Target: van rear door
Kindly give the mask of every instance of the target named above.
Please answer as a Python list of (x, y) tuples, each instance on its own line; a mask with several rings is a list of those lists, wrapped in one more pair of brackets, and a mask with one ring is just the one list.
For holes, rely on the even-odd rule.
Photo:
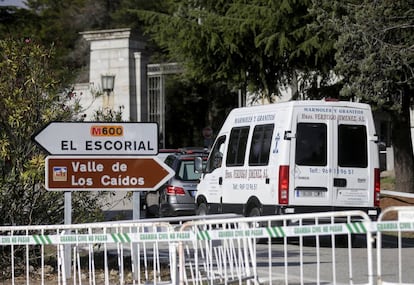
[(349, 106), (300, 106), (295, 107), (292, 125), (292, 139), (290, 157), (291, 175), (290, 180), (289, 205), (316, 206), (339, 206), (356, 207), (373, 206), (374, 195), (372, 191), (373, 174), (373, 167), (369, 167), (369, 154), (368, 150), (369, 138), (368, 126), (370, 122), (367, 122), (367, 114), (369, 110), (353, 108)]
[(290, 181), (291, 184), (289, 196), (289, 205), (331, 205), (333, 198), (333, 192), (328, 190), (333, 188), (333, 175), (327, 170), (333, 168), (333, 162), (330, 153), (332, 144), (328, 135), (330, 132), (332, 122), (328, 120), (318, 120), (308, 114), (304, 116), (304, 110), (296, 110), (292, 127), (292, 134), (295, 134), (292, 139), (290, 155), (290, 166), (292, 167)]
[(338, 206), (365, 207), (374, 207), (374, 202), (375, 194), (374, 190), (376, 175), (375, 171), (378, 170), (378, 155), (377, 146), (375, 140), (375, 129), (370, 111), (366, 109), (344, 108), (337, 108), (337, 124), (334, 130), (336, 140), (334, 144), (337, 149), (333, 157), (335, 168), (333, 181), (334, 199), (334, 205)]

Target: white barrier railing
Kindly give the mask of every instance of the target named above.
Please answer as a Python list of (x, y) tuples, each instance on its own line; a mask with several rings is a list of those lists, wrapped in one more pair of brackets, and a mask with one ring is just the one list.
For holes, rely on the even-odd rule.
[[(390, 207), (384, 210), (379, 216), (376, 230), (377, 234), (377, 277), (379, 285), (392, 284), (414, 284), (413, 263), (413, 250), (408, 250), (414, 247), (414, 207), (399, 206), (401, 207)], [(386, 263), (383, 262), (385, 255), (387, 259)], [(391, 264), (395, 266), (388, 266)]]
[[(233, 219), (229, 221), (197, 221), (185, 223), (181, 228), (182, 232), (191, 231), (197, 236), (197, 240), (183, 241), (179, 251), (180, 261), (180, 284), (203, 284), (204, 280), (208, 280), (210, 284), (237, 282), (249, 280), (254, 283), (278, 284), (283, 281), (287, 284), (306, 284), (346, 283), (352, 280), (353, 284), (373, 284), (371, 232), (369, 228), (371, 222), (365, 213), (357, 211), (343, 212), (319, 213), (293, 215), (243, 218)], [(356, 277), (354, 273), (352, 250), (352, 234), (361, 234), (365, 236), (364, 256), (365, 272)], [(346, 242), (345, 248), (336, 249), (337, 237)], [(282, 250), (277, 251), (278, 246), (271, 242), (276, 238), (281, 239)], [(312, 243), (313, 248), (304, 253), (304, 245)], [(299, 246), (291, 245), (292, 238), (297, 238)], [(310, 267), (308, 258), (309, 254), (315, 257)], [(338, 270), (338, 266), (346, 263), (348, 268)], [(359, 273), (362, 269), (361, 264), (357, 264)], [(296, 256), (292, 257), (292, 251), (298, 252)], [(325, 249), (321, 252), (323, 242)], [(265, 244), (257, 245), (258, 241)], [(272, 264), (279, 264), (275, 268)], [(214, 255), (215, 251), (221, 253)], [(200, 270), (203, 266), (207, 269)], [(224, 268), (226, 272), (220, 272)]]
[[(377, 222), (370, 221), (365, 213), (357, 211), (319, 213), (245, 218), (233, 216), (197, 217), (201, 220), (190, 220), (180, 225), (160, 220), (148, 220), (128, 222), (73, 225), (0, 227), (0, 252), (3, 264), (10, 264), (2, 270), (0, 281), (4, 284), (47, 284), (51, 282), (57, 284), (227, 284), (413, 284), (414, 272), (410, 269), (414, 265), (413, 254), (414, 243), (408, 244), (406, 234), (414, 231), (414, 207), (400, 207), (386, 209)], [(389, 231), (396, 234), (396, 241), (389, 249), (384, 240)], [(64, 261), (68, 254), (63, 248), (68, 245), (72, 248), (70, 267), (66, 266)], [(373, 244), (375, 233), (377, 237), (377, 251), (374, 255)], [(394, 213), (393, 219), (384, 219), (390, 212)], [(395, 260), (389, 261), (390, 253), (395, 253)], [(374, 268), (374, 256), (377, 260)]]
[[(82, 282), (89, 282), (89, 284), (109, 284), (115, 282), (121, 284), (131, 282), (140, 284), (151, 281), (156, 283), (176, 279), (176, 271), (162, 268), (170, 263), (174, 267), (176, 256), (175, 248), (169, 248), (170, 242), (177, 233), (169, 223), (158, 222), (136, 223), (127, 222), (114, 224), (110, 223), (104, 223), (77, 225), (9, 227), (0, 227), (0, 244), (4, 262), (7, 256), (10, 261), (9, 272), (3, 274), (3, 281), (8, 280), (11, 284), (15, 284), (19, 273), (24, 267), (26, 285), (34, 281), (34, 277), (39, 276), (37, 281), (44, 285), (47, 280), (49, 274), (44, 270), (51, 267), (57, 284), (67, 284), (67, 270), (71, 271), (70, 275), (74, 284), (82, 284)], [(72, 245), (72, 257), (71, 268), (66, 268), (64, 260), (67, 254), (64, 249), (65, 245)], [(31, 271), (34, 263), (40, 271), (36, 272)], [(23, 249), (25, 254), (16, 254), (17, 249)], [(97, 264), (101, 264), (101, 272), (97, 272)], [(53, 260), (48, 264), (46, 257)], [(124, 274), (127, 269), (129, 275)], [(23, 274), (19, 274), (20, 280)], [(165, 236), (169, 238), (160, 239)]]

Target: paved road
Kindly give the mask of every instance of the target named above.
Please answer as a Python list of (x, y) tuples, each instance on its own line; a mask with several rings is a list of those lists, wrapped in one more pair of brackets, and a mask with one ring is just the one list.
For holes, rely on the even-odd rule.
[[(369, 284), (370, 280), (373, 284), (377, 284), (377, 250), (373, 248), (371, 254), (371, 267), (370, 267), (368, 251), (364, 235), (359, 235), (354, 238), (352, 249), (337, 243), (333, 251), (330, 237), (321, 237), (319, 247), (315, 244), (315, 239), (307, 238), (301, 244), (299, 239), (289, 241), (286, 245), (280, 240), (274, 240), (270, 246), (266, 243), (256, 244), (256, 249), (249, 252), (255, 255), (248, 258), (256, 266), (260, 284), (267, 284), (271, 278), (273, 285), (285, 284), (286, 275), (289, 285), (304, 284), (308, 285), (313, 284), (350, 284), (351, 279), (353, 284)], [(406, 283), (412, 283), (414, 279), (414, 239), (403, 240), (403, 246), (400, 251), (397, 246), (397, 238), (388, 236), (383, 238), (382, 247), (382, 280), (389, 282), (398, 283), (399, 270), (398, 253), (401, 252), (403, 267), (401, 271), (403, 277), (402, 281)], [(169, 250), (173, 250), (168, 242), (161, 242), (155, 247), (151, 243), (140, 247), (140, 260), (146, 256), (148, 264), (153, 264), (155, 256), (163, 265), (170, 262)], [(215, 250), (226, 243), (218, 241), (213, 241), (211, 254), (215, 256), (217, 252)], [(118, 248), (112, 245), (108, 247), (111, 256), (117, 260)], [(129, 246), (125, 243), (124, 257), (130, 258)], [(169, 270), (177, 269), (177, 264), (164, 269), (169, 276)], [(187, 265), (191, 263), (194, 270), (194, 259), (189, 257)], [(226, 249), (235, 249), (234, 253), (239, 253), (238, 248), (240, 244), (232, 248), (227, 247)], [(231, 259), (227, 256), (223, 263), (229, 264)], [(194, 248), (189, 246), (190, 256)], [(197, 269), (202, 271), (205, 267), (201, 266)], [(146, 255), (142, 253), (146, 247)], [(247, 256), (240, 252), (243, 258)], [(193, 276), (189, 273), (188, 277)]]
[[(314, 240), (304, 240), (302, 248), (299, 245), (299, 241), (289, 242), (285, 251), (283, 243), (279, 242), (273, 242), (271, 249), (271, 259), (268, 258), (269, 254), (267, 245), (263, 244), (258, 245), (257, 252), (258, 259), (257, 264), (260, 281), (266, 282), (271, 278), (274, 284), (284, 284), (285, 276), (288, 276), (289, 284), (301, 284), (301, 280), (305, 284), (349, 284), (351, 278), (354, 284), (365, 284), (369, 282), (369, 273), (374, 277), (372, 279), (375, 285), (377, 281), (377, 250), (373, 247), (372, 254), (372, 270), (370, 271), (368, 267), (368, 251), (366, 247), (365, 237), (357, 236), (353, 243), (352, 250), (337, 245), (336, 249), (332, 250), (330, 238), (322, 238), (319, 253)], [(388, 236), (383, 238), (383, 247), (381, 256), (382, 262), (382, 281), (397, 282), (399, 277), (397, 241), (395, 237)], [(414, 239), (408, 239), (403, 242), (403, 247), (401, 251), (403, 268), (401, 269), (403, 282), (413, 282), (414, 278), (414, 270), (412, 270), (414, 263)], [(317, 272), (320, 272), (318, 281), (318, 276)]]

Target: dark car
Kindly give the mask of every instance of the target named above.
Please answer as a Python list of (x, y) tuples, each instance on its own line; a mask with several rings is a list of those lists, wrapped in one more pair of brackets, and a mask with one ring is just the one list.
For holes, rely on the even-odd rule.
[(196, 188), (201, 174), (194, 171), (194, 157), (201, 157), (206, 162), (208, 154), (207, 150), (203, 149), (189, 148), (191, 149), (180, 149), (175, 153), (168, 155), (163, 162), (175, 171), (175, 176), (170, 179), (169, 181), (156, 191), (147, 192), (145, 200), (146, 202), (146, 213), (147, 217), (155, 217), (178, 216), (194, 215), (196, 210), (195, 199), (197, 189)]

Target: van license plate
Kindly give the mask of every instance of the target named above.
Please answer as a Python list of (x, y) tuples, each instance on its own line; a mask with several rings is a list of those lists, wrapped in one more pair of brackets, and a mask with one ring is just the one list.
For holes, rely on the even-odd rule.
[(302, 191), (298, 191), (297, 196), (300, 197), (321, 197), (321, 198), (325, 197), (326, 193), (325, 191), (309, 190), (300, 190)]

